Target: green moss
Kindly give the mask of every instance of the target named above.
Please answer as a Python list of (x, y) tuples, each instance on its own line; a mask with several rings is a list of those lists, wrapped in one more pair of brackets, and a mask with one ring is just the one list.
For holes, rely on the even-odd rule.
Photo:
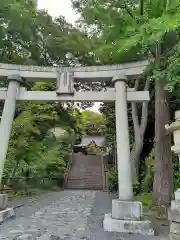
[(152, 194), (150, 193), (145, 193), (147, 194), (143, 194), (135, 196), (135, 200), (142, 202), (143, 206), (143, 207), (147, 207), (152, 205)]

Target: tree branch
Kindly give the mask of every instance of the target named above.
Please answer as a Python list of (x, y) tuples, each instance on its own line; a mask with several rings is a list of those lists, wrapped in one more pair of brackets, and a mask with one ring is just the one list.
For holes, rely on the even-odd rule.
[(132, 115), (133, 123), (134, 127), (135, 139), (139, 138), (140, 130), (140, 128), (138, 116), (137, 107), (136, 103), (132, 102), (131, 105), (132, 111)]
[(124, 7), (127, 12), (132, 19), (135, 20), (135, 18), (132, 12), (129, 8), (125, 0), (124, 1)]
[[(140, 127), (138, 115), (137, 108), (137, 104), (134, 102), (131, 103), (132, 112), (132, 116), (134, 128), (135, 137), (136, 141), (138, 137), (139, 139), (140, 131)], [(134, 85), (135, 90), (138, 90), (139, 84), (139, 79), (137, 78), (135, 82), (135, 87)]]
[(139, 87), (139, 82), (140, 84), (138, 77), (135, 82), (135, 87), (134, 87), (136, 91), (137, 91)]
[(144, 0), (140, 0), (140, 15), (143, 16), (144, 14)]
[[(142, 107), (141, 122), (140, 127), (141, 131), (141, 135), (144, 135), (145, 130), (146, 130), (148, 118), (148, 102), (143, 102)], [(146, 80), (145, 87), (144, 86), (144, 91), (148, 91), (150, 86), (150, 80), (149, 76)]]

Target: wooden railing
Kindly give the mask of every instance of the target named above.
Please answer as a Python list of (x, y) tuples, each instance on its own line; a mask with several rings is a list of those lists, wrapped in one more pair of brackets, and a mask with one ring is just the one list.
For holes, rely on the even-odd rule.
[(74, 155), (74, 152), (72, 152), (69, 160), (66, 168), (64, 174), (64, 182), (63, 186), (65, 189), (68, 179), (69, 173), (71, 169), (72, 164)]

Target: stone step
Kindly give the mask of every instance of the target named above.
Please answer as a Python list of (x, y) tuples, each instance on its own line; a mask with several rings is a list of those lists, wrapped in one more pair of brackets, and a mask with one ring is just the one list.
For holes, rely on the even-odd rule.
[(104, 188), (101, 186), (67, 186), (66, 189), (81, 189), (94, 190), (101, 190)]
[(102, 184), (92, 183), (91, 184), (87, 183), (81, 183), (77, 184), (67, 183), (67, 186), (102, 186)]
[(83, 172), (70, 172), (69, 175), (72, 176), (73, 176), (73, 175), (77, 177), (78, 176), (80, 176), (78, 175), (79, 173), (81, 177), (82, 176), (101, 176), (102, 175), (102, 171), (98, 172), (95, 172), (91, 171), (93, 172), (88, 172), (88, 173), (85, 171), (81, 171)]
[(171, 201), (171, 210), (173, 211), (177, 211), (180, 215), (180, 201), (176, 200), (172, 200), (174, 201)]
[(170, 234), (169, 239), (167, 240), (180, 240), (180, 235), (174, 234)]
[(95, 179), (100, 178), (102, 178), (102, 174), (94, 175), (95, 174), (88, 175), (84, 174), (82, 175), (78, 175), (78, 176), (74, 174), (75, 175), (72, 175), (70, 174), (68, 179), (86, 179), (84, 178), (89, 179), (97, 178)]
[(104, 185), (100, 182), (101, 183), (91, 182), (92, 183), (84, 182), (77, 182), (79, 183), (75, 182), (77, 183), (69, 182), (68, 181), (67, 185), (77, 186), (82, 185), (84, 185), (89, 186), (87, 185), (92, 186), (92, 185), (95, 186), (101, 186)]
[(68, 184), (75, 184), (73, 185), (81, 184), (79, 185), (86, 184), (99, 184), (97, 185), (102, 184), (102, 181), (85, 181), (81, 180), (83, 181), (67, 181)]
[(100, 176), (90, 176), (92, 177), (80, 176), (81, 177), (78, 176), (77, 178), (73, 176), (72, 178), (71, 176), (67, 179), (71, 181), (75, 181), (80, 180), (78, 181), (89, 180), (87, 181), (92, 180), (98, 181), (96, 180), (100, 180), (103, 178)]
[[(108, 232), (113, 232), (126, 233), (131, 234), (129, 233), (137, 234), (141, 234), (147, 236), (154, 236), (154, 231), (151, 226), (151, 222), (149, 221), (139, 221), (123, 220), (113, 219), (111, 215), (112, 214), (105, 214), (105, 217), (103, 222), (104, 230)], [(137, 239), (139, 239), (138, 237)]]
[(102, 181), (69, 181), (66, 183), (71, 184), (75, 184), (73, 185), (78, 184), (102, 184)]
[(71, 183), (67, 183), (68, 184), (65, 186), (69, 187), (84, 187), (82, 186), (86, 187), (84, 186), (89, 187), (102, 187), (103, 185), (102, 184), (92, 183), (77, 183), (79, 184)]
[(83, 169), (71, 168), (71, 172), (81, 172), (92, 173), (92, 171), (95, 173), (103, 172), (102, 171), (101, 169), (93, 169), (95, 168), (89, 169), (85, 168)]
[(13, 208), (7, 208), (5, 209), (0, 211), (0, 224), (4, 222), (6, 220), (15, 216), (15, 213)]
[(169, 210), (168, 213), (168, 220), (174, 222), (176, 222), (180, 224), (180, 214), (179, 213), (175, 211)]
[[(78, 164), (75, 164), (78, 165), (79, 169), (76, 170), (85, 170), (89, 171), (87, 170), (91, 171), (92, 169), (95, 170), (100, 170), (101, 169), (99, 165), (95, 165), (90, 167), (86, 165), (82, 166)], [(71, 167), (71, 169), (76, 169), (76, 166), (75, 165)]]
[(82, 181), (78, 182), (67, 182), (67, 184), (72, 185), (84, 185), (82, 184), (87, 185), (102, 185), (102, 182), (85, 182)]
[(75, 155), (72, 164), (71, 169), (69, 173), (68, 180), (66, 186), (66, 188), (71, 189), (69, 188), (76, 189), (103, 189), (102, 170), (102, 165), (101, 158), (102, 157), (94, 155), (92, 156), (78, 155), (79, 154)]
[(102, 174), (100, 175), (94, 175), (96, 176), (92, 175), (90, 176), (82, 175), (78, 176), (72, 175), (74, 176), (70, 175), (69, 175), (68, 179), (71, 180), (79, 180), (77, 179), (81, 180), (85, 179), (89, 180), (90, 179), (102, 179)]
[(180, 224), (176, 222), (172, 222), (170, 228), (170, 233), (173, 234), (178, 235), (180, 240), (180, 225)]
[(73, 171), (75, 172), (70, 172), (69, 175), (75, 175), (76, 177), (80, 176), (78, 175), (79, 173), (81, 177), (82, 176), (86, 175), (84, 176), (98, 176), (102, 174), (102, 171), (96, 172), (90, 171), (92, 172), (80, 171), (82, 172), (78, 171), (79, 172), (75, 171), (77, 172)]
[(102, 182), (67, 182), (67, 185), (72, 185), (76, 186), (81, 185), (103, 185)]

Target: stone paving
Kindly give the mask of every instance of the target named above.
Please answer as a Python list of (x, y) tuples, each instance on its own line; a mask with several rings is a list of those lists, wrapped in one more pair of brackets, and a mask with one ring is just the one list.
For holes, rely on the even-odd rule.
[[(28, 216), (30, 214), (23, 214), (21, 210), (26, 211), (25, 207), (18, 212), (16, 218), (4, 223), (0, 228), (0, 240), (4, 239), (9, 240), (24, 240), (29, 239), (33, 240), (37, 239), (42, 240), (59, 240), (57, 239), (70, 240), (85, 239), (85, 228), (87, 224), (87, 220), (90, 214), (93, 203), (95, 196), (95, 192), (91, 191), (66, 191), (58, 193), (60, 194), (55, 193), (56, 197), (56, 201), (51, 202), (51, 197), (49, 197), (49, 204), (45, 206), (41, 206), (38, 210), (36, 205), (33, 211), (35, 211), (32, 215)], [(33, 205), (29, 208), (33, 209)], [(31, 210), (26, 209), (30, 212)]]
[[(10, 220), (4, 223), (0, 226), (0, 240), (48, 240), (105, 240), (154, 240), (156, 239), (143, 236), (134, 236), (111, 233), (104, 232), (102, 223), (103, 221), (104, 213), (107, 213), (111, 211), (111, 198), (108, 193), (91, 191), (64, 191), (60, 192), (54, 192), (37, 197), (28, 201), (25, 205), (17, 210), (16, 214), (16, 218)], [(167, 240), (164, 238), (158, 238), (158, 240)]]

